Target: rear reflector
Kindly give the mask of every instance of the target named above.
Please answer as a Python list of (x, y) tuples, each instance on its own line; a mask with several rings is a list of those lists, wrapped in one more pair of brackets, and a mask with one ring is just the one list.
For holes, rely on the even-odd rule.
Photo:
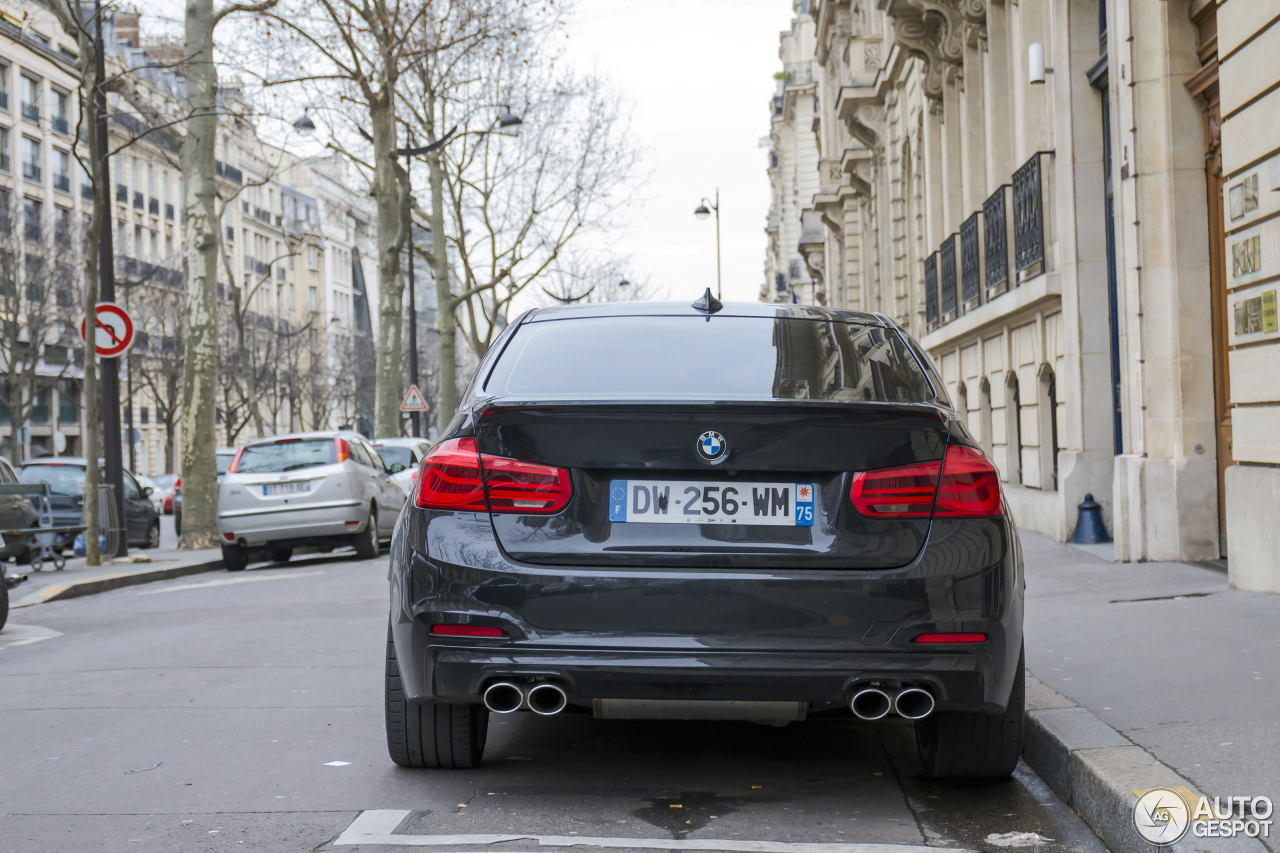
[(439, 443), (431, 449), (421, 463), (416, 502), (417, 506), (430, 509), (526, 514), (550, 514), (559, 512), (567, 505), (572, 493), (568, 470), (501, 457), (479, 454), (474, 438), (459, 438)]
[(988, 640), (986, 633), (929, 633), (918, 635), (912, 642), (924, 644), (963, 644), (984, 643)]
[(229, 542), (235, 542), (235, 536), (234, 532), (227, 532), (222, 534), (224, 539)]
[(436, 624), (431, 627), (432, 635), (467, 637), (481, 637), (500, 638), (506, 636), (500, 628), (484, 626), (445, 624)]
[(969, 447), (953, 445), (947, 448), (944, 460), (855, 473), (850, 493), (851, 502), (861, 515), (873, 518), (965, 518), (998, 517), (1003, 515), (1002, 498), (997, 471), (993, 465), (981, 452)]

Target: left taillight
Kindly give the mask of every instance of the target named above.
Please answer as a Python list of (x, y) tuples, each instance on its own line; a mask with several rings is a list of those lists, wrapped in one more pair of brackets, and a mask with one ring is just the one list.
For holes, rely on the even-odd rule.
[(419, 467), (416, 505), (423, 508), (461, 511), (485, 511), (521, 514), (551, 514), (561, 511), (567, 504), (572, 494), (569, 472), (564, 469), (479, 453), (474, 438), (460, 438), (439, 443), (430, 450)]
[(970, 518), (1003, 516), (1003, 507), (998, 475), (994, 466), (981, 452), (969, 447), (954, 445), (948, 447), (943, 460), (855, 473), (850, 493), (851, 502), (861, 515), (871, 518)]

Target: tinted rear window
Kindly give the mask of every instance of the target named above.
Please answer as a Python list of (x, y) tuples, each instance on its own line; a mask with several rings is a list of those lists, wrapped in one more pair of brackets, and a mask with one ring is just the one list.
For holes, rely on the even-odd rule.
[(75, 465), (27, 465), (17, 471), (19, 482), (30, 484), (48, 483), (52, 493), (65, 496), (78, 496), (84, 494), (85, 468)]
[(244, 448), (236, 469), (237, 474), (286, 472), (304, 468), (336, 463), (336, 457), (334, 439), (315, 439), (289, 441), (277, 443), (250, 445)]
[(485, 393), (528, 399), (640, 398), (687, 399), (779, 399), (896, 402), (924, 402), (934, 397), (924, 374), (900, 337), (882, 328), (845, 322), (786, 318), (720, 317), (646, 317), (587, 318), (522, 324), (485, 384)]
[(378, 446), (374, 448), (388, 466), (399, 462), (407, 468), (413, 467), (413, 455), (410, 448), (399, 446)]
[(223, 475), (227, 472), (231, 462), (234, 458), (234, 454), (216, 454), (215, 458), (216, 462), (216, 471), (218, 475)]

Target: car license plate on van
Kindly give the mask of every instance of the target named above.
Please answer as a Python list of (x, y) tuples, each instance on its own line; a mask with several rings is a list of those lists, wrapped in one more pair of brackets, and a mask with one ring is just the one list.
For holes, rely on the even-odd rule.
[(263, 485), (264, 496), (271, 496), (306, 492), (310, 491), (310, 481), (301, 481), (299, 482), (291, 482)]
[(814, 501), (815, 485), (810, 483), (743, 483), (635, 480), (612, 480), (610, 486), (609, 519), (617, 523), (679, 523), (793, 526), (812, 526), (814, 518)]

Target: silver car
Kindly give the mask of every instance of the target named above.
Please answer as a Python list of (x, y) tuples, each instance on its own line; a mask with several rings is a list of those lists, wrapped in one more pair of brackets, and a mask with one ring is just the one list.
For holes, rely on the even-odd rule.
[(397, 437), (397, 438), (375, 439), (371, 444), (389, 467), (399, 463), (405, 468), (392, 476), (408, 496), (415, 488), (420, 463), (430, 449), (432, 443), (426, 439)]
[(292, 434), (253, 441), (240, 448), (220, 482), (217, 521), (224, 563), (229, 571), (244, 570), (251, 557), (263, 552), (277, 563), (289, 560), (295, 547), (312, 546), (323, 550), (352, 545), (362, 560), (377, 557), (381, 541), (389, 538), (406, 495), (392, 477), (403, 468), (387, 465), (363, 437), (353, 432), (337, 431)]

